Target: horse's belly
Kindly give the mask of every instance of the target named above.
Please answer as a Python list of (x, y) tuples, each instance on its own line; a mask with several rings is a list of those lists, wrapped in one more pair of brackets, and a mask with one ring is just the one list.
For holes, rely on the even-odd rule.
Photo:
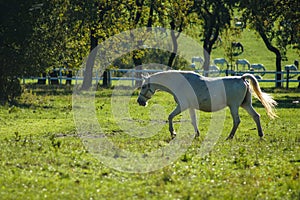
[(199, 103), (199, 107), (198, 109), (205, 112), (213, 112), (218, 111), (226, 107), (227, 105), (225, 99), (224, 101), (220, 99), (219, 99), (215, 101), (214, 100), (213, 105), (210, 101), (208, 102), (203, 102)]
[(220, 110), (226, 107), (227, 105), (227, 100), (225, 91), (224, 87), (215, 87), (211, 86), (210, 88), (206, 87), (207, 88), (207, 92), (199, 93), (202, 95), (198, 95), (198, 100), (199, 110), (207, 112), (212, 112)]

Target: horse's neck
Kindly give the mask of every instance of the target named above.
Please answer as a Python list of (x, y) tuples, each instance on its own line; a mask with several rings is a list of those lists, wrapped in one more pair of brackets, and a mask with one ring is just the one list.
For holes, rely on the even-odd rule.
[(164, 91), (172, 94), (171, 90), (167, 87), (161, 84), (153, 83), (153, 86), (156, 92), (156, 90), (163, 91)]
[[(189, 73), (185, 72), (179, 73), (175, 71), (167, 71), (169, 72), (164, 72), (156, 74), (151, 77), (150, 78), (150, 82), (153, 83), (155, 90), (160, 90), (173, 94), (174, 90), (180, 90), (180, 87), (189, 87), (188, 80), (189, 79), (191, 80), (200, 78), (200, 76), (198, 74), (190, 72)], [(177, 85), (179, 84), (186, 84), (184, 85)]]
[(153, 76), (150, 79), (151, 84), (152, 82), (153, 87), (155, 90), (159, 90), (167, 92), (172, 94), (172, 92), (169, 88), (168, 86), (170, 85), (170, 80), (172, 80), (172, 74), (170, 73), (160, 73), (162, 74), (157, 74)]

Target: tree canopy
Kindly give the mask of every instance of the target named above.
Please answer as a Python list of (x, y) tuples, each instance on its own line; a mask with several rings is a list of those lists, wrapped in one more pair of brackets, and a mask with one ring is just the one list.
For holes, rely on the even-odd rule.
[[(299, 34), (300, 26), (299, 19), (300, 15), (299, 6), (299, 2), (296, 0), (266, 0), (262, 1), (256, 0), (240, 0), (239, 8), (243, 11), (243, 15), (245, 20), (249, 23), (251, 27), (258, 32), (265, 44), (268, 49), (276, 55), (276, 71), (280, 72), (282, 67), (281, 66), (282, 57), (286, 54), (287, 44), (295, 44), (299, 46)], [(277, 80), (281, 80), (281, 74), (277, 74)], [(280, 87), (281, 83), (277, 81), (277, 86)]]
[[(172, 36), (173, 44), (173, 54), (169, 54), (166, 64), (173, 68), (176, 56), (177, 40), (181, 33), (194, 26), (198, 26), (198, 39), (202, 44), (208, 55), (204, 55), (205, 59), (204, 69), (208, 69), (209, 62), (209, 56), (218, 37), (223, 31), (229, 28), (232, 23), (234, 10), (238, 9), (243, 12), (244, 19), (251, 28), (257, 31), (262, 38), (268, 49), (276, 54), (276, 63), (277, 71), (281, 71), (281, 61), (285, 54), (287, 45), (293, 45), (299, 48), (300, 29), (299, 24), (299, 4), (297, 0), (268, 0), (264, 1), (256, 0), (205, 0), (201, 1), (193, 0), (184, 1), (164, 0), (155, 1), (151, 0), (89, 0), (85, 1), (73, 0), (55, 0), (51, 1), (23, 0), (5, 0), (0, 2), (0, 16), (1, 20), (0, 29), (0, 56), (2, 61), (0, 71), (0, 101), (10, 101), (20, 94), (21, 90), (17, 79), (21, 77), (35, 76), (54, 66), (66, 66), (72, 68), (79, 68), (83, 60), (98, 43), (120, 32), (140, 27), (164, 27), (180, 33)], [(141, 51), (132, 52), (131, 58), (136, 66), (142, 65), (145, 52)]]

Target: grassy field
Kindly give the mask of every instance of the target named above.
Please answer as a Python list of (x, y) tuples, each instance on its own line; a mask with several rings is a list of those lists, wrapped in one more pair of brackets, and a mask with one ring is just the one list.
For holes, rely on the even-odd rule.
[[(300, 199), (300, 133), (299, 112), (300, 104), (294, 102), (300, 100), (299, 90), (273, 90), (272, 94), (278, 102), (277, 113), (281, 117), (275, 120), (270, 120), (259, 102), (254, 101), (255, 108), (262, 116), (262, 125), (265, 132), (265, 140), (259, 140), (254, 123), (244, 111), (240, 111), (242, 122), (233, 141), (225, 141), (232, 124), (228, 109), (226, 116), (223, 132), (216, 144), (210, 153), (204, 157), (200, 157), (197, 153), (206, 135), (210, 117), (207, 113), (200, 112), (199, 126), (201, 133), (200, 138), (194, 140), (185, 153), (178, 159), (162, 169), (148, 173), (126, 173), (111, 169), (91, 155), (76, 132), (72, 111), (72, 88), (57, 88), (28, 86), (17, 106), (0, 106), (0, 199), (145, 199), (293, 199)], [(133, 140), (122, 132), (111, 114), (111, 96), (112, 90), (102, 89), (96, 93), (96, 104), (97, 116), (100, 124), (109, 138), (123, 148), (136, 151), (144, 151), (148, 148), (155, 148), (170, 143), (170, 136), (165, 123), (165, 114), (159, 116), (159, 122), (164, 125), (160, 133), (149, 138)], [(136, 116), (145, 122), (149, 119), (149, 111), (157, 104), (164, 108), (166, 114), (173, 108), (174, 104), (172, 97), (164, 93), (157, 93), (149, 103), (148, 108), (139, 107), (136, 102), (137, 94), (133, 95), (129, 105), (131, 115)], [(175, 126), (178, 130), (178, 116)]]
[[(254, 106), (261, 115), (262, 125), (265, 135), (264, 141), (259, 139), (254, 123), (248, 114), (240, 109), (241, 123), (235, 137), (232, 141), (225, 141), (232, 126), (232, 120), (227, 108), (225, 121), (221, 135), (211, 152), (203, 157), (199, 155), (199, 149), (203, 146), (210, 124), (210, 114), (200, 112), (199, 127), (201, 133), (200, 138), (194, 139), (186, 152), (173, 162), (165, 167), (149, 173), (131, 173), (121, 172), (108, 167), (105, 162), (96, 159), (84, 144), (77, 131), (72, 108), (72, 87), (36, 86), (28, 81), (29, 85), (24, 85), (25, 92), (15, 106), (0, 106), (0, 199), (181, 199), (300, 199), (300, 133), (299, 112), (300, 90), (295, 89), (299, 83), (290, 83), (290, 90), (274, 89), (274, 83), (260, 83), (264, 90), (272, 94), (278, 103), (277, 112), (280, 118), (271, 121), (267, 116), (264, 109), (260, 103), (254, 100)], [(112, 113), (111, 96), (113, 91), (109, 89), (102, 89), (96, 93), (95, 109), (98, 121), (108, 138), (120, 148), (136, 152), (148, 152), (167, 145), (171, 142), (166, 122), (168, 113), (174, 108), (174, 101), (170, 95), (160, 92), (155, 95), (146, 108), (140, 107), (136, 102), (137, 92), (134, 92), (128, 104), (131, 120), (141, 126), (150, 132), (159, 127), (158, 133), (148, 138), (134, 138), (124, 132), (124, 127), (120, 127)], [(238, 41), (242, 42), (245, 49), (244, 53), (237, 58), (246, 58), (252, 63), (263, 63), (268, 70), (275, 70), (275, 56), (267, 50), (261, 40), (252, 32), (245, 29)], [(293, 63), (298, 57), (296, 52), (289, 49), (288, 54), (288, 61), (283, 62), (282, 66)], [(224, 49), (220, 47), (213, 51), (212, 58), (224, 57)], [(175, 119), (175, 127), (177, 131), (180, 127), (180, 116)], [(151, 129), (148, 122), (151, 118), (157, 123)], [(182, 134), (192, 134), (183, 130)], [(185, 123), (192, 128), (188, 120)]]

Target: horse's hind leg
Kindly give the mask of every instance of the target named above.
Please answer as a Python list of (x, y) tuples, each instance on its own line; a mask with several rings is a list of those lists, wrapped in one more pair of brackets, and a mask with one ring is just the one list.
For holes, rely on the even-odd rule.
[(251, 104), (249, 105), (242, 105), (242, 106), (249, 114), (250, 115), (251, 115), (256, 124), (258, 132), (258, 134), (260, 137), (264, 137), (262, 136), (264, 135), (262, 129), (260, 122), (260, 116), (254, 109)]
[(237, 129), (239, 124), (240, 124), (240, 118), (238, 112), (238, 107), (230, 107), (231, 117), (232, 115), (233, 121), (233, 127), (231, 131), (229, 136), (228, 136), (226, 140), (231, 139), (233, 138)]
[(251, 114), (251, 116), (255, 122), (257, 126), (258, 134), (261, 137), (263, 137), (264, 134), (263, 133), (260, 121), (260, 116), (254, 109), (252, 105), (251, 93), (249, 92), (247, 92), (245, 99), (242, 105), (240, 106), (243, 108), (247, 111), (250, 116)]
[(172, 112), (169, 116), (168, 118), (169, 124), (169, 130), (171, 134), (171, 137), (174, 138), (176, 137), (176, 132), (174, 131), (173, 124), (173, 118), (182, 112), (181, 111), (179, 104), (178, 106), (177, 104), (177, 106)]
[(195, 109), (190, 108), (189, 111), (192, 122), (192, 124), (194, 128), (196, 134), (195, 137), (199, 137), (200, 133), (199, 135), (199, 129), (198, 131), (196, 116)]

